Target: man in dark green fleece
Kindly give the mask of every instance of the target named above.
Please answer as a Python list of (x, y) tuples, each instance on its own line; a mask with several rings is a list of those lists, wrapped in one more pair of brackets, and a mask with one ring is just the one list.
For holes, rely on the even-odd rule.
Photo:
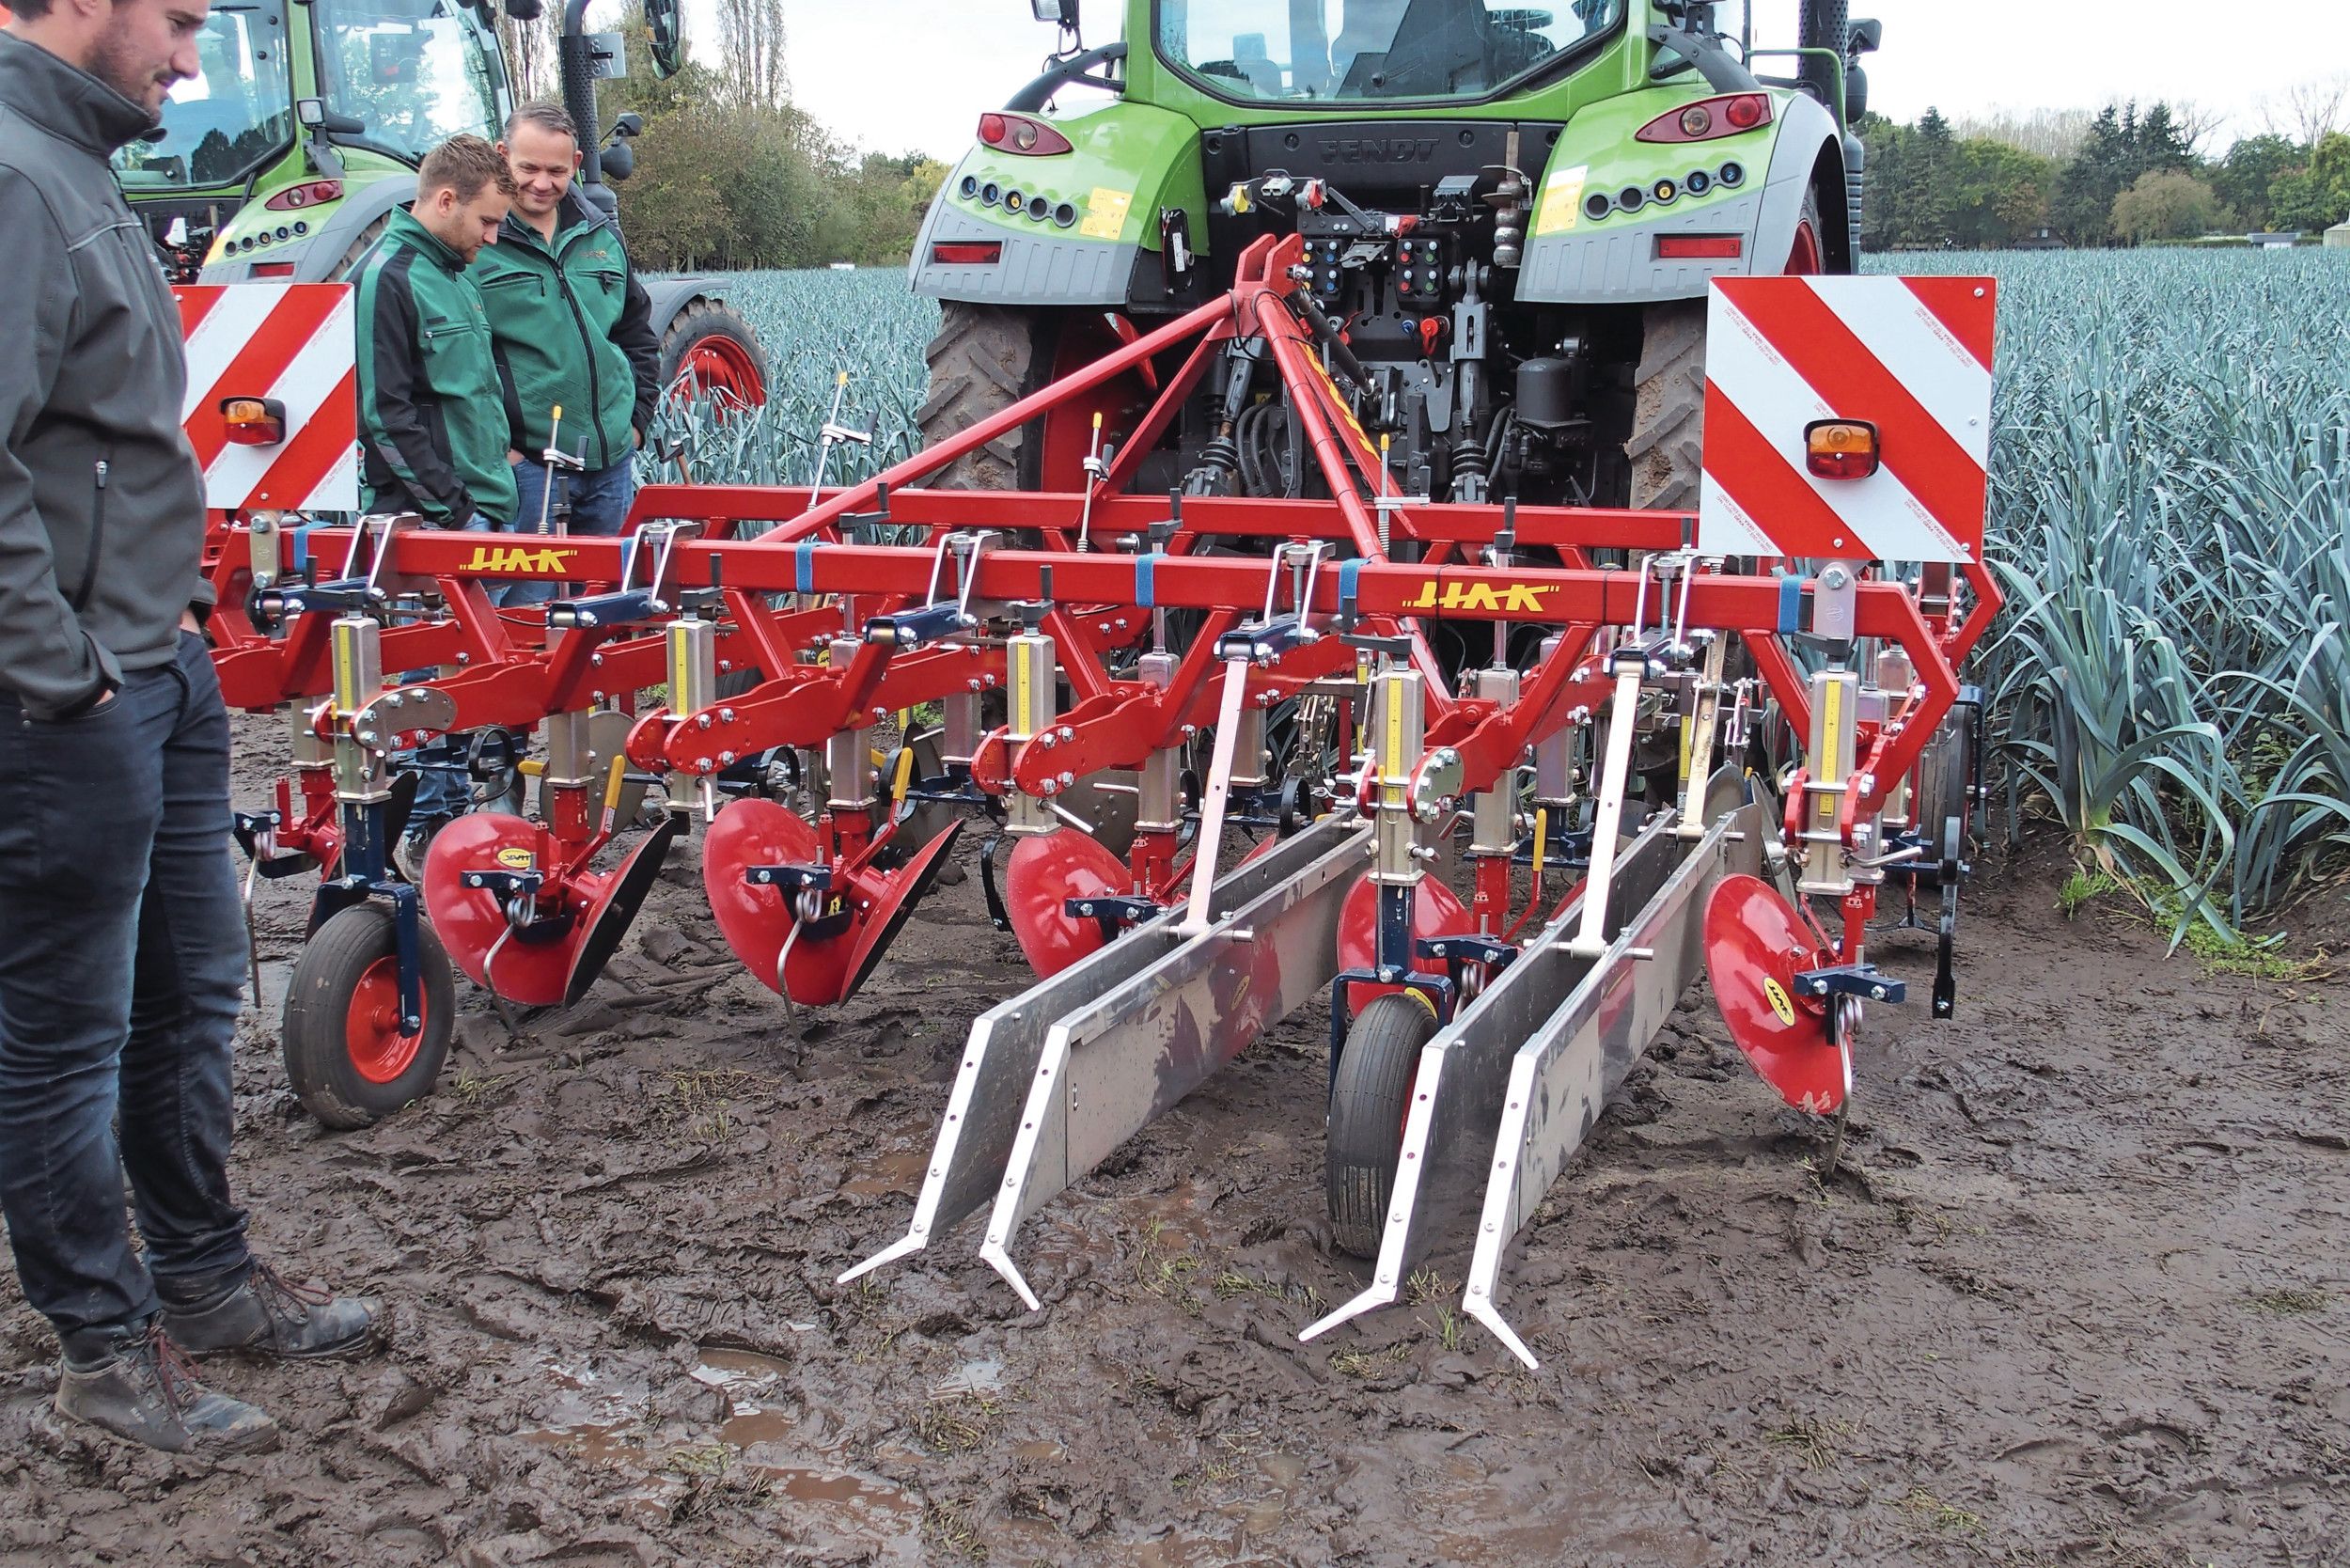
[[(416, 196), (409, 209), (393, 211), (384, 234), (357, 270), (357, 375), (361, 416), (363, 503), (368, 511), (415, 511), (435, 527), (484, 531), (511, 526), (518, 508), (504, 403), (481, 293), (468, 267), (496, 239), (513, 191), (504, 162), (484, 138), (460, 134), (431, 150), (419, 167)], [(414, 879), (433, 832), (469, 807), (468, 736), (451, 736), (427, 745), (413, 755), (419, 786), (395, 860)]]
[(392, 212), (384, 235), (360, 266), (357, 278), (358, 365), (362, 430), (364, 504), (369, 511), (414, 510), (435, 527), (486, 530), (509, 525), (516, 516), (516, 491), (508, 455), (508, 422), (482, 295), (467, 268), (484, 248), (494, 243), (511, 200), (512, 181), (493, 145), (478, 137), (461, 134), (431, 149), (420, 166), (413, 207)]
[[(9, 301), (0, 311), (0, 1204), (24, 1295), (57, 1331), (64, 1354), (55, 1403), (65, 1416), (164, 1450), (244, 1451), (275, 1446), (279, 1432), (265, 1411), (204, 1387), (183, 1353), (234, 1352), (282, 1359), (357, 1353), (381, 1343), (383, 1322), (371, 1304), (290, 1284), (253, 1256), (227, 1169), (234, 1120), (232, 1049), (248, 952), (228, 831), (228, 717), (202, 635), (203, 479), (180, 427), (186, 374), (177, 314), (144, 226), (122, 201), (108, 156), (152, 128), (168, 87), (196, 72), (208, 0), (14, 0), (0, 47), (0, 235), (6, 235)], [(144, 1254), (126, 1223), (126, 1186)]]
[[(496, 246), (483, 251), (473, 264), (488, 310), (512, 439), (520, 507), (517, 527), (525, 532), (540, 525), (550, 474), (542, 456), (552, 443), (582, 465), (568, 484), (571, 532), (616, 535), (623, 525), (634, 492), (634, 453), (650, 428), (659, 393), (660, 341), (651, 324), (650, 300), (608, 216), (582, 197), (572, 181), (582, 159), (577, 131), (565, 109), (546, 103), (520, 108), (508, 119), (499, 148), (515, 183), (514, 202)], [(563, 409), (560, 430), (551, 428), (551, 411)]]

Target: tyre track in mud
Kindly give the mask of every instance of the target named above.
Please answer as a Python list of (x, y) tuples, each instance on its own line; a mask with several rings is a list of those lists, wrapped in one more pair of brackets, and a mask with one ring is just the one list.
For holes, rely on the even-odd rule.
[[(471, 991), (438, 1095), (374, 1129), (327, 1136), (285, 1091), (271, 1006), (243, 1027), (236, 1175), (267, 1252), (396, 1304), (396, 1342), (382, 1361), (293, 1372), (216, 1363), (222, 1386), (265, 1403), (289, 1429), (284, 1452), (212, 1466), (134, 1452), (49, 1415), (55, 1342), (8, 1285), (0, 1287), (0, 1562), (193, 1561), (428, 1563), (1668, 1563), (1853, 1561), (2151, 1564), (2350, 1563), (2350, 1043), (2340, 986), (2201, 979), (2140, 929), (2058, 918), (2048, 879), (2022, 872), (1981, 889), (1963, 932), (1961, 1020), (1936, 1027), (1918, 1009), (1872, 1014), (1847, 1168), (1822, 1184), (1818, 1129), (1777, 1105), (1737, 1058), (1701, 995), (1688, 1002), (1512, 1256), (1507, 1303), (1544, 1361), (1530, 1373), (1451, 1311), (1465, 1259), (1441, 1256), (1411, 1303), (1303, 1346), (1295, 1331), (1360, 1286), (1360, 1269), (1328, 1254), (1321, 1204), (1324, 1014), (1308, 1009), (1023, 1227), (1015, 1250), (1047, 1304), (1028, 1315), (958, 1231), (924, 1256), (844, 1288), (834, 1277), (902, 1232), (969, 1018), (1022, 982), (1017, 945), (986, 925), (975, 879), (933, 893), (862, 997), (828, 1014), (793, 1016), (734, 963), (708, 921), (692, 846), (682, 846), (610, 973), (579, 1006), (530, 1017), (515, 1039)], [(297, 888), (262, 893), (265, 987), (281, 988), (301, 923)], [(1931, 948), (1903, 935), (1876, 955), (1923, 991)]]

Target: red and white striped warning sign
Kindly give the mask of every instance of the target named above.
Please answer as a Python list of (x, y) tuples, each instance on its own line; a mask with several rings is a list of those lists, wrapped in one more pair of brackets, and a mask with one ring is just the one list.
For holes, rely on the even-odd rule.
[[(188, 377), (182, 421), (205, 478), (208, 509), (355, 511), (359, 504), (353, 292), (347, 284), (247, 284), (174, 287), (186, 345)], [(220, 404), (230, 398), (270, 399), (283, 404), (285, 439), (274, 446), (245, 446), (229, 442)]]
[[(1981, 557), (1986, 505), (1997, 281), (1988, 277), (1801, 276), (1716, 278), (1710, 301), (1699, 548), (1706, 554), (1963, 563)], [(1877, 430), (1882, 466), (1866, 478), (1819, 478), (1807, 465), (1807, 428), (1830, 419), (1868, 422)]]

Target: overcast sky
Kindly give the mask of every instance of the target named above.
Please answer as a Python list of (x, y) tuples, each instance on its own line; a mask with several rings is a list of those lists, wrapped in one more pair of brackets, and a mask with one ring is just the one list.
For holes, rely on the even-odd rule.
[[(1855, 0), (1854, 11), (1886, 23), (1885, 52), (1867, 62), (1875, 107), (1904, 120), (1935, 104), (1951, 117), (2005, 109), (2094, 107), (2111, 99), (2186, 99), (2231, 117), (2222, 137), (2260, 129), (2259, 102), (2286, 82), (2350, 71), (2350, 0), (2274, 7), (2244, 0)], [(783, 0), (794, 99), (838, 135), (874, 151), (925, 150), (950, 163), (969, 145), (978, 113), (999, 104), (1035, 72), (1054, 41), (1054, 29), (1032, 20), (1027, 0)], [(1799, 0), (1754, 0), (1759, 34), (1788, 43)], [(1104, 42), (1114, 35), (1122, 8), (1112, 0), (1089, 0), (1088, 40)], [(689, 38), (706, 51), (713, 33), (711, 0), (687, 0)]]

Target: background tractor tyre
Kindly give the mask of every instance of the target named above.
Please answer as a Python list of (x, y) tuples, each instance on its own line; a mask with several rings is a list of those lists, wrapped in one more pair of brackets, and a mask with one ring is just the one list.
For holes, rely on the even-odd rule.
[(369, 222), (352, 241), (329, 275), (332, 281), (348, 281), (361, 260), (375, 244), (386, 228), (389, 216), (387, 212)]
[(1335, 1247), (1344, 1254), (1364, 1259), (1375, 1258), (1400, 1157), (1404, 1123), (1421, 1049), (1437, 1029), (1431, 1008), (1416, 994), (1397, 992), (1375, 998), (1363, 1008), (1349, 1028), (1333, 1080), (1327, 1121), (1325, 1184)]
[(391, 909), (373, 900), (345, 909), (329, 918), (310, 938), (293, 970), (283, 1014), (282, 1047), (290, 1083), (306, 1108), (322, 1124), (338, 1130), (368, 1126), (430, 1093), (446, 1057), (455, 1010), (449, 962), (429, 924), (419, 924), (424, 1020), (419, 1035), (405, 1041), (399, 1034), (395, 923)]
[(744, 320), (731, 307), (716, 300), (697, 298), (690, 301), (674, 315), (662, 337), (661, 384), (670, 397), (685, 403), (705, 400), (723, 410), (764, 407), (769, 396), (770, 363), (765, 353)]
[(1624, 449), (1631, 465), (1630, 506), (1637, 510), (1696, 510), (1699, 505), (1701, 467), (1707, 300), (1699, 299), (1651, 304), (1643, 315), (1643, 349), (1636, 374), (1634, 423)]
[[(942, 325), (926, 351), (930, 389), (916, 417), (923, 447), (936, 446), (1042, 388), (1050, 377), (1058, 335), (1054, 319), (1038, 311), (948, 300), (942, 304)], [(1031, 424), (998, 437), (921, 481), (941, 489), (1028, 490), (1038, 488), (1041, 478), (1041, 425)]]

